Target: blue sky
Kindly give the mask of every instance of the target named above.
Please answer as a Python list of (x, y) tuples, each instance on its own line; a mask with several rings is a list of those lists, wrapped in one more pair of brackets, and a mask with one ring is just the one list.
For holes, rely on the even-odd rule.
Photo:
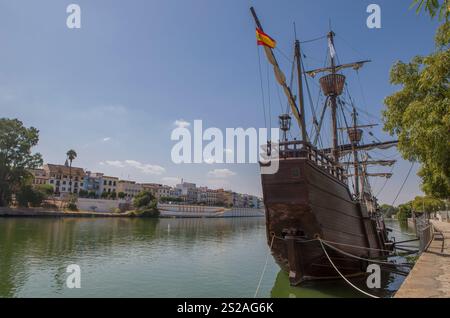
[[(79, 153), (74, 165), (120, 177), (146, 182), (173, 183), (179, 178), (214, 187), (225, 187), (241, 192), (261, 194), (258, 165), (174, 165), (169, 154), (174, 143), (169, 138), (177, 120), (191, 121), (202, 118), (205, 127), (264, 127), (254, 26), (249, 10), (250, 4), (255, 6), (267, 32), (278, 41), (280, 51), (291, 52), (294, 20), (300, 40), (312, 39), (328, 33), (330, 21), (336, 35), (336, 47), (343, 62), (369, 58), (373, 61), (356, 75), (350, 72), (348, 81), (355, 103), (368, 114), (365, 121), (375, 121), (383, 107), (383, 98), (396, 90), (389, 82), (389, 69), (396, 60), (407, 61), (416, 54), (427, 54), (433, 50), (433, 38), (437, 23), (425, 15), (417, 16), (413, 10), (408, 10), (411, 1), (318, 0), (314, 1), (174, 0), (161, 1), (138, 0), (129, 1), (45, 0), (36, 1), (0, 0), (0, 108), (2, 117), (20, 118), (27, 126), (36, 126), (40, 131), (40, 143), (36, 150), (42, 153), (46, 162), (63, 163), (67, 149), (72, 148)], [(380, 195), (381, 201), (391, 203), (409, 168), (409, 163), (399, 162), (394, 171), (394, 175)], [(305, 62), (308, 68), (322, 67), (327, 42), (319, 41), (304, 45)], [(66, 8), (72, 2), (81, 6), (82, 29), (72, 31), (66, 27)], [(366, 8), (371, 3), (380, 4), (382, 11), (382, 29), (368, 29), (366, 25)], [(418, 180), (414, 172), (397, 202), (408, 200), (420, 193)], [(274, 101), (272, 107), (273, 126), (280, 109)], [(390, 138), (378, 128), (374, 132), (384, 141)], [(281, 67), (288, 73), (288, 64), (279, 56)], [(229, 169), (232, 173), (210, 173), (215, 169)], [(378, 180), (373, 189), (379, 190), (383, 182)], [(317, 88), (311, 83), (315, 100)], [(267, 63), (262, 60), (263, 74)]]

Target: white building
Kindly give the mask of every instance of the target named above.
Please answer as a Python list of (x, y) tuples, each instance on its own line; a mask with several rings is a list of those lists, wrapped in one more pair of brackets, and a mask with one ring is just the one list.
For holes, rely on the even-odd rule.
[(70, 193), (74, 193), (78, 194), (80, 190), (84, 187), (84, 176), (85, 174), (82, 168), (73, 167), (69, 167), (64, 165), (46, 164), (43, 169), (48, 177), (48, 184), (52, 185), (54, 189), (54, 193), (57, 195), (62, 195)]

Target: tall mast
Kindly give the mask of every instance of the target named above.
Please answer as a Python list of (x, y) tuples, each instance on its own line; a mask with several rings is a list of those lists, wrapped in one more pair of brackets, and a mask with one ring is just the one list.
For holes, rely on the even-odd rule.
[[(338, 130), (337, 123), (337, 94), (331, 94), (330, 98), (331, 104), (332, 129), (332, 137), (333, 141), (332, 148), (332, 152), (335, 162), (338, 163), (339, 161), (338, 139), (338, 135), (337, 130)], [(328, 33), (328, 37), (330, 45), (331, 70), (331, 74), (335, 75), (336, 73), (335, 55), (334, 48), (334, 33), (335, 32), (331, 31)]]
[[(305, 127), (303, 115), (300, 111), (297, 106), (296, 99), (293, 94), (291, 88), (287, 85), (286, 81), (286, 77), (280, 68), (276, 58), (271, 48), (265, 46), (264, 50), (269, 62), (273, 66), (276, 79), (280, 86), (282, 86), (284, 92), (288, 99), (289, 104), (291, 108), (292, 113), (296, 119), (299, 127), (302, 129)], [(263, 28), (258, 17), (257, 16), (255, 11), (253, 7), (251, 7), (250, 10), (253, 17), (255, 21), (256, 26), (260, 31), (264, 32)], [(306, 130), (307, 129), (304, 129), (305, 136), (303, 137), (305, 141), (307, 139)], [(303, 129), (302, 133), (303, 135)]]
[(356, 198), (359, 198), (360, 192), (359, 193), (360, 188), (359, 183), (359, 163), (358, 152), (356, 149), (357, 142), (360, 136), (357, 126), (357, 117), (356, 110), (357, 109), (353, 108), (353, 115), (352, 113), (353, 121), (353, 129), (352, 134), (350, 134), (351, 139), (353, 155), (354, 159), (354, 163), (355, 185), (355, 194)]
[(299, 104), (301, 116), (301, 128), (302, 138), (303, 142), (308, 142), (307, 138), (308, 138), (306, 129), (305, 120), (304, 100), (303, 85), (302, 77), (301, 56), (300, 41), (296, 39), (295, 44), (295, 52), (297, 68), (298, 83), (299, 89)]

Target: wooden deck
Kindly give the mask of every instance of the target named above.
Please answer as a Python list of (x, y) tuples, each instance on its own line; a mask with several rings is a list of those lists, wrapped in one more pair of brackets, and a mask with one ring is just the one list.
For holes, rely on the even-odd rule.
[(450, 223), (446, 223), (435, 221), (431, 221), (437, 233), (442, 233), (442, 235), (437, 234), (426, 251), (420, 256), (414, 267), (396, 294), (394, 298), (446, 298), (450, 297)]

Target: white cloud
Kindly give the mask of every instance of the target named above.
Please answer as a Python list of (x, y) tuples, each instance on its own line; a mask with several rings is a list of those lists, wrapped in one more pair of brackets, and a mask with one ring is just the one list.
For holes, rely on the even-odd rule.
[(228, 169), (215, 169), (210, 171), (209, 170), (208, 175), (209, 177), (218, 178), (227, 178), (235, 175), (237, 174)]
[(180, 128), (186, 128), (190, 126), (191, 124), (188, 122), (182, 119), (181, 119), (174, 121), (174, 125)]
[(162, 166), (149, 164), (145, 164), (134, 160), (126, 160), (124, 161), (108, 161), (102, 162), (99, 164), (108, 165), (117, 168), (123, 168), (130, 167), (139, 170), (145, 174), (158, 175), (164, 174), (166, 170)]
[(109, 137), (106, 137), (102, 139), (103, 142), (107, 142), (111, 140), (113, 138)]
[(120, 161), (111, 161), (107, 160), (107, 161), (101, 163), (101, 164), (106, 165), (107, 165), (118, 168), (124, 168), (125, 166), (125, 164)]

